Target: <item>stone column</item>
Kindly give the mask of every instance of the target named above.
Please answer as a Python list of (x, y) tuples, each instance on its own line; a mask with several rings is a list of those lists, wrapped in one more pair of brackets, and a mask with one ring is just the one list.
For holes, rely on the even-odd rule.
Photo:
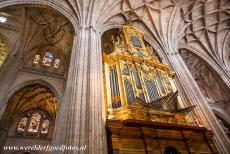
[(185, 102), (186, 105), (197, 105), (196, 109), (195, 110), (196, 114), (200, 116), (204, 125), (210, 129), (214, 132), (214, 141), (220, 153), (225, 154), (229, 152), (230, 150), (230, 142), (228, 138), (225, 134), (223, 130), (221, 128), (214, 114), (209, 106), (207, 101), (203, 95), (197, 84), (181, 57), (177, 51), (176, 53), (168, 54), (167, 57), (171, 64), (176, 74), (176, 80), (179, 91), (181, 89), (183, 91), (180, 91), (185, 93), (189, 102)]
[(8, 102), (10, 98), (7, 98), (8, 95), (9, 97), (9, 91), (13, 83), (17, 76), (18, 71), (20, 64), (21, 59), (19, 55), (15, 55), (11, 54), (9, 56), (4, 63), (4, 64), (0, 70), (0, 105), (0, 120), (2, 116), (3, 115)]
[(72, 153), (76, 154), (81, 153), (100, 154), (107, 153), (106, 137), (105, 126), (104, 114), (103, 87), (102, 57), (101, 46), (101, 37), (100, 33), (93, 29), (92, 27), (88, 28), (82, 27), (76, 34), (74, 40), (73, 49), (71, 55), (70, 65), (66, 84), (66, 88), (63, 101), (59, 109), (58, 117), (56, 121), (58, 121), (55, 127), (53, 142), (54, 145), (58, 145), (62, 144), (76, 146), (86, 145), (87, 147), (86, 151), (66, 151), (63, 153)]

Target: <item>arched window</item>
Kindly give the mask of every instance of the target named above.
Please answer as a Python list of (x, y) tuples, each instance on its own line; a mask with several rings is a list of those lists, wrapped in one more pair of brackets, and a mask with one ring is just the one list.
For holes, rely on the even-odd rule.
[(48, 134), (49, 129), (51, 121), (45, 114), (38, 112), (31, 112), (33, 113), (28, 113), (24, 115), (20, 118), (17, 126), (17, 134), (20, 135), (25, 135), (38, 134), (43, 136)]
[(52, 60), (53, 62), (54, 54), (51, 52), (46, 52), (44, 58), (43, 56), (42, 64), (46, 66), (51, 66)]
[(20, 132), (24, 132), (27, 124), (28, 118), (26, 117), (21, 117), (19, 123), (18, 124), (17, 131)]
[(40, 55), (38, 54), (37, 53), (34, 57), (33, 63), (36, 64), (38, 64), (40, 60)]
[(47, 134), (49, 129), (50, 121), (47, 119), (43, 121), (41, 130), (41, 134)]
[(48, 67), (52, 67), (56, 68), (56, 69), (60, 67), (61, 60), (58, 58), (56, 58), (55, 54), (52, 52), (45, 52), (45, 55), (43, 52), (42, 54), (44, 54), (43, 58), (41, 54), (36, 54), (34, 57), (33, 62), (33, 63), (37, 65), (41, 64), (42, 65)]
[(56, 69), (60, 68), (61, 62), (60, 56), (59, 56), (53, 52), (52, 52), (48, 50), (49, 51), (45, 52), (44, 51), (36, 53), (33, 58), (33, 64), (35, 64), (35, 66), (42, 66), (48, 68), (52, 68)]
[(180, 154), (180, 153), (175, 147), (169, 146), (165, 148), (164, 153), (165, 154)]
[(41, 114), (37, 113), (36, 113), (32, 114), (32, 115), (29, 126), (28, 132), (37, 133), (38, 132), (38, 128), (40, 123), (41, 118)]
[(54, 62), (54, 68), (59, 68), (61, 60), (57, 58), (56, 58)]

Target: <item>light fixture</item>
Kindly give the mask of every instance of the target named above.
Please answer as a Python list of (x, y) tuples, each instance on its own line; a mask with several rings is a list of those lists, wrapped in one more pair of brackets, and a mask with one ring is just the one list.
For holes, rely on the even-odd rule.
[(4, 17), (0, 16), (0, 23), (5, 23), (7, 19)]

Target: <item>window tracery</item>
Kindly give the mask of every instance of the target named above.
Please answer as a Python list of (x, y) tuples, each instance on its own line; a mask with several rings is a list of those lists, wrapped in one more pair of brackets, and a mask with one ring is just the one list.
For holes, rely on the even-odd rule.
[(59, 68), (61, 60), (57, 58), (56, 57), (54, 64), (54, 68)]
[(54, 54), (51, 52), (46, 52), (44, 58), (43, 56), (42, 64), (46, 66), (51, 66), (51, 64), (53, 60)]
[(38, 131), (39, 123), (40, 125), (41, 115), (39, 113), (36, 113), (32, 114), (32, 115), (29, 126), (28, 132), (35, 133), (39, 132)]
[(41, 54), (37, 54), (34, 56), (33, 63), (38, 65), (39, 64), (40, 64), (47, 67), (52, 67), (56, 69), (58, 69), (60, 66), (61, 60), (58, 58), (56, 58), (54, 53), (49, 51), (50, 52), (45, 52), (45, 54), (43, 58), (41, 60), (42, 55), (41, 57)]
[(17, 131), (16, 129), (17, 134), (29, 135), (38, 134), (43, 135), (43, 136), (48, 134), (49, 129), (51, 122), (47, 116), (39, 112), (36, 112), (32, 113), (28, 113), (20, 118), (17, 127)]
[(41, 131), (42, 134), (47, 134), (49, 129), (50, 121), (46, 119), (46, 120), (43, 121)]
[(33, 61), (34, 64), (38, 64), (40, 60), (40, 55), (38, 54), (36, 54)]
[(20, 118), (20, 120), (18, 124), (17, 131), (20, 132), (24, 132), (26, 127), (28, 118), (27, 117), (24, 117)]

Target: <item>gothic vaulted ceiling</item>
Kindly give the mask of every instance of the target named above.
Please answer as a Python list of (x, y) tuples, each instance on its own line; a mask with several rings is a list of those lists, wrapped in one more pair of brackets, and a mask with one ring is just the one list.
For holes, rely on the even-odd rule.
[(166, 53), (173, 53), (177, 52), (179, 48), (188, 48), (197, 52), (198, 52), (204, 56), (208, 57), (217, 64), (228, 70), (230, 69), (230, 49), (229, 45), (230, 41), (230, 35), (229, 31), (230, 27), (230, 0), (115, 0), (86, 0), (82, 1), (78, 0), (67, 0), (65, 1), (60, 1), (63, 5), (67, 7), (78, 20), (80, 25), (91, 26), (95, 28), (101, 28), (102, 31), (119, 25), (130, 20), (136, 23), (134, 24), (142, 29), (150, 37), (154, 38), (154, 48), (159, 51)]
[[(73, 36), (74, 30), (72, 24), (62, 15), (58, 12), (46, 6), (34, 5), (19, 5), (3, 8), (0, 12), (0, 16), (6, 17), (8, 20), (4, 23), (0, 23), (0, 34), (2, 39), (6, 44), (9, 49), (8, 51), (15, 55), (19, 54), (23, 59), (21, 68), (29, 70), (44, 72), (48, 72), (55, 73), (63, 77), (65, 72), (67, 68), (70, 55), (69, 55), (72, 48), (73, 40)], [(40, 61), (45, 56), (46, 52), (52, 52), (54, 55), (54, 59), (60, 60), (60, 64), (57, 69), (54, 67), (49, 67), (46, 65), (39, 64), (35, 65), (33, 62), (35, 55), (40, 55)]]
[(203, 56), (212, 61), (216, 64), (224, 68), (228, 73), (230, 69), (230, 49), (229, 45), (230, 41), (230, 0), (115, 0), (62, 0), (53, 2), (63, 6), (70, 14), (76, 18), (79, 27), (84, 26), (92, 27), (103, 32), (108, 29), (117, 27), (118, 25), (123, 24), (128, 21), (133, 21), (135, 25), (144, 31), (147, 35), (147, 37), (151, 37), (153, 41), (154, 47), (157, 51), (167, 54), (176, 53), (181, 48), (186, 48)]
[(57, 110), (57, 100), (55, 96), (51, 90), (44, 86), (39, 84), (33, 84), (35, 85), (30, 85), (23, 88), (16, 92), (10, 99), (5, 112), (3, 119), (2, 119), (0, 127), (3, 127), (5, 123), (6, 122), (13, 119), (23, 113), (33, 110), (43, 110), (51, 119), (55, 119)]
[(223, 82), (223, 81), (219, 79), (218, 75), (215, 73), (214, 73), (213, 69), (208, 66), (206, 62), (205, 62), (200, 58), (194, 54), (184, 49), (182, 49), (179, 51), (181, 56), (182, 56), (187, 66), (197, 83), (201, 89), (204, 95), (208, 100), (209, 103), (217, 103), (225, 109), (229, 108), (229, 106), (227, 106), (230, 99), (230, 92), (228, 88)]
[[(229, 78), (230, 66), (230, 0), (115, 0), (117, 1), (111, 0), (62, 0), (55, 2), (62, 5), (77, 19), (79, 27), (84, 26), (92, 27), (97, 30), (103, 32), (108, 29), (116, 28), (120, 25), (131, 21), (148, 35), (146, 37), (151, 37), (153, 46), (155, 50), (164, 54), (172, 54), (176, 53), (181, 49), (192, 52), (202, 57), (205, 57), (208, 64), (211, 61), (214, 65), (219, 66), (225, 70)], [(70, 31), (65, 25), (69, 23), (64, 19), (58, 20), (61, 17), (49, 10), (40, 8), (34, 9), (27, 7), (23, 10), (18, 7), (11, 7), (0, 13), (0, 14), (9, 18), (9, 25), (4, 25), (12, 30), (7, 30), (16, 37), (12, 38), (6, 38), (7, 42), (9, 42), (9, 50), (14, 47), (13, 42), (20, 38), (19, 33), (21, 28), (22, 30), (23, 21), (27, 23), (25, 27), (27, 34), (34, 34), (32, 35), (26, 35), (26, 40), (24, 43), (26, 52), (28, 52), (35, 49), (34, 42), (40, 42), (38, 46), (55, 44), (55, 47), (60, 48), (61, 51), (66, 51), (65, 57), (68, 55), (66, 49), (69, 51), (69, 45), (72, 39), (68, 32)], [(194, 62), (192, 56), (183, 56), (187, 54), (180, 54), (188, 66), (189, 65), (193, 65), (187, 61)], [(52, 16), (56, 16), (58, 21), (53, 20)], [(199, 74), (200, 69), (198, 69), (194, 74)], [(52, 27), (47, 29), (47, 22), (50, 23), (48, 27)], [(3, 24), (1, 24), (0, 28), (4, 28)], [(55, 22), (46, 21), (48, 20), (51, 20)]]

